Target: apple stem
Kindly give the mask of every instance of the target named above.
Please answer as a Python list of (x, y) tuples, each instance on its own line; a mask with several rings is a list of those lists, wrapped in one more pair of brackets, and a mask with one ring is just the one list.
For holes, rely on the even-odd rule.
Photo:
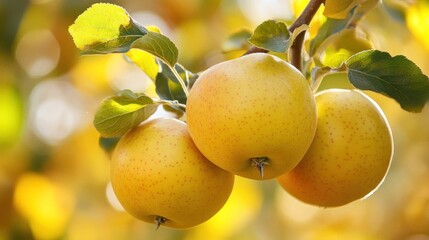
[(156, 230), (158, 230), (161, 225), (162, 224), (166, 222), (167, 220), (167, 219), (161, 216), (156, 216), (155, 219), (156, 226)]
[(250, 158), (251, 161), (253, 166), (256, 166), (261, 176), (261, 179), (265, 178), (264, 177), (264, 171), (265, 165), (267, 165), (270, 163), (268, 162), (269, 158), (267, 157), (253, 157), (255, 158)]

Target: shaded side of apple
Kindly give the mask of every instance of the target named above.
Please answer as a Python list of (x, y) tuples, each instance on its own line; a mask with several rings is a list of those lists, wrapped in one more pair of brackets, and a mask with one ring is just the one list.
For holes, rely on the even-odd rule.
[(219, 168), (206, 159), (198, 150), (190, 137), (185, 123), (175, 119), (153, 119), (133, 129), (124, 135), (119, 142), (112, 156), (111, 171), (112, 186), (119, 201), (128, 212), (137, 218), (150, 223), (159, 223), (165, 226), (176, 228), (186, 228), (195, 226), (207, 220), (222, 208), (229, 196), (232, 190), (234, 179), (233, 175)]
[(331, 207), (344, 205), (355, 200), (363, 198), (373, 192), (382, 182), (389, 168), (393, 153), (393, 145), (391, 129), (384, 114), (375, 102), (360, 91), (350, 90), (330, 89), (316, 94), (316, 101), (318, 112), (318, 124), (314, 140), (305, 156), (296, 168), (278, 178), (279, 183), (291, 194), (306, 203), (326, 207)]

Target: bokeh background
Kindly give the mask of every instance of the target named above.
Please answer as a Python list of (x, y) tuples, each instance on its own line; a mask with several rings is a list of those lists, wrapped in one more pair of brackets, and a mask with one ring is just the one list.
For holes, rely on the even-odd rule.
[[(268, 239), (386, 239), (429, 240), (429, 106), (419, 114), (406, 113), (397, 103), (380, 95), (369, 93), (384, 110), (391, 125), (395, 142), (395, 154), (389, 173), (380, 188), (370, 198), (337, 208), (324, 209), (301, 203), (280, 189), (275, 181), (259, 182), (238, 178), (232, 196), (224, 208), (214, 218), (199, 226), (189, 230), (155, 229), (154, 225), (141, 222), (124, 212), (114, 196), (109, 180), (109, 156), (99, 147), (99, 136), (92, 125), (92, 117), (101, 100), (118, 90), (127, 89), (154, 94), (154, 85), (137, 67), (118, 54), (103, 56), (80, 56), (68, 32), (68, 27), (78, 15), (96, 1), (90, 0), (0, 0), (0, 239), (181, 239), (185, 240), (204, 239)], [(289, 21), (294, 19), (306, 1), (268, 0), (120, 0), (111, 2), (122, 6), (142, 25), (156, 25), (177, 44), (180, 54), (180, 63), (191, 70), (197, 72), (234, 55), (221, 52), (222, 44), (230, 34), (244, 27), (252, 29), (264, 20), (275, 18)], [(359, 26), (369, 34), (376, 48), (396, 55), (401, 54), (416, 62), (425, 74), (429, 75), (429, 2), (425, 0), (387, 0), (364, 18)], [(331, 76), (324, 81), (322, 87), (350, 87), (342, 76)]]

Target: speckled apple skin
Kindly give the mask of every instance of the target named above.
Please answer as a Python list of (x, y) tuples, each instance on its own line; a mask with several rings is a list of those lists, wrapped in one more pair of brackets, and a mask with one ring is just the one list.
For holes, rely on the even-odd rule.
[(389, 168), (393, 154), (393, 143), (391, 129), (383, 112), (375, 102), (363, 93), (357, 90), (329, 89), (316, 94), (316, 101), (318, 112), (318, 124), (315, 136), (311, 146), (302, 161), (293, 170), (278, 178), (279, 183), (292, 195), (304, 202), (315, 205), (325, 207), (341, 206), (369, 195), (381, 184)]
[(191, 136), (199, 149), (208, 159), (220, 167), (233, 173), (248, 178), (260, 180), (262, 176), (249, 158), (266, 157), (270, 159), (265, 167), (263, 179), (274, 178), (295, 167), (302, 158), (310, 145), (315, 132), (317, 118), (314, 96), (310, 89), (308, 82), (298, 70), (288, 63), (277, 57), (262, 53), (256, 53), (220, 63), (209, 68), (199, 77), (190, 91), (187, 103), (187, 122)]
[(186, 124), (176, 119), (161, 118), (148, 121), (125, 134), (120, 140), (113, 153), (111, 163), (111, 181), (116, 196), (127, 212), (137, 218), (150, 223), (155, 223), (155, 216), (162, 216), (168, 220), (161, 225), (175, 228), (188, 228), (199, 224), (209, 219), (222, 208), (231, 193), (234, 181), (234, 175), (219, 168), (206, 159), (198, 150), (189, 135)]

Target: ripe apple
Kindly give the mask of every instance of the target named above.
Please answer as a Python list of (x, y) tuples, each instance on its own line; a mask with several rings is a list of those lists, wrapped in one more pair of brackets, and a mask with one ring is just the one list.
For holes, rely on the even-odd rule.
[(233, 175), (219, 168), (206, 159), (195, 146), (189, 134), (185, 123), (175, 119), (161, 118), (148, 121), (129, 131), (121, 138), (112, 155), (111, 170), (111, 180), (114, 191), (118, 199), (128, 213), (143, 221), (174, 228), (189, 228), (206, 221), (221, 209), (227, 200), (232, 190), (234, 179)]
[(352, 90), (329, 89), (316, 94), (316, 101), (318, 113), (318, 125), (314, 139), (308, 151), (300, 163), (291, 171), (278, 178), (279, 183), (287, 192), (304, 202), (315, 205), (327, 207), (341, 206), (369, 195), (381, 184), (389, 168), (393, 153), (393, 143), (391, 130), (384, 114), (375, 102), (360, 91)]
[(307, 81), (301, 73), (293, 66), (280, 58), (264, 53), (255, 53), (217, 64), (204, 71), (192, 87), (187, 102), (187, 121), (190, 134), (196, 145), (205, 156), (216, 165), (235, 174), (252, 179), (268, 179), (276, 177), (295, 167), (302, 158), (310, 145), (315, 132), (317, 119), (315, 101)]

